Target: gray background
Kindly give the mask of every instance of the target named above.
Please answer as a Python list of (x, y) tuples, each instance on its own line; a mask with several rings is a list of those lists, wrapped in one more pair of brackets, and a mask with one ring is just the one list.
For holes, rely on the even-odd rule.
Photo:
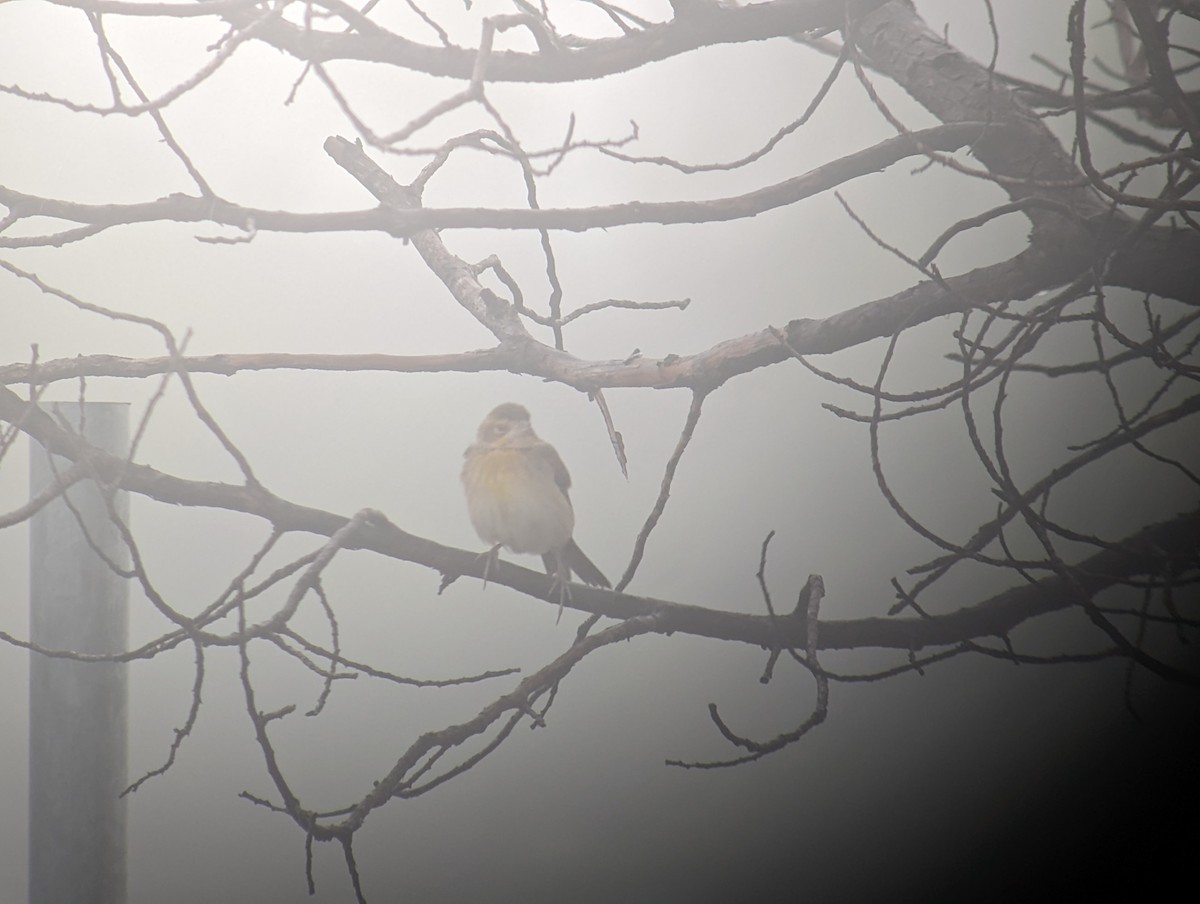
[[(763, 687), (761, 651), (696, 639), (649, 637), (608, 650), (571, 674), (544, 730), (519, 729), (499, 753), (445, 788), (373, 814), (355, 845), (371, 901), (639, 901), (1004, 899), (1051, 880), (1099, 899), (1130, 887), (1154, 899), (1183, 861), (1196, 801), (1194, 699), (1140, 676), (1133, 688), (1142, 723), (1124, 710), (1122, 665), (1049, 668), (960, 659), (878, 685), (834, 684), (829, 722), (793, 748), (737, 771), (682, 772), (662, 761), (728, 756), (704, 709), (711, 700), (739, 732), (767, 738), (799, 722), (811, 706), (812, 680), (787, 664)], [(617, 469), (596, 410), (571, 389), (511, 375), (269, 373), (195, 377), (205, 403), (272, 491), (296, 502), (345, 514), (375, 506), (408, 532), (476, 549), (457, 473), (479, 419), (499, 401), (521, 401), (572, 469), (579, 545), (613, 578), (623, 569), (688, 409), (685, 392), (608, 391), (631, 460), (628, 480)], [(894, 599), (887, 581), (934, 552), (887, 509), (870, 476), (866, 432), (819, 407), (860, 401), (788, 364), (740, 376), (711, 398), (631, 592), (737, 611), (763, 611), (754, 576), (764, 535), (776, 530), (767, 576), (781, 605), (816, 571), (826, 579), (826, 617), (880, 615)], [(401, 242), (370, 234), (260, 235), (249, 245), (203, 245), (195, 237), (235, 234), (209, 223), (124, 227), (71, 246), (6, 253), (6, 258), (86, 300), (193, 330), (189, 354), (257, 351), (430, 353), (484, 347), (490, 340)], [(745, 221), (696, 227), (637, 227), (553, 236), (569, 308), (605, 298), (693, 299), (687, 312), (602, 312), (567, 328), (568, 348), (585, 359), (685, 353), (798, 316), (820, 317), (905, 287), (914, 276), (868, 241), (829, 195)], [(291, 822), (236, 798), (239, 791), (273, 795), (241, 704), (235, 653), (213, 651), (199, 724), (171, 772), (141, 789), (130, 802), (130, 902), (352, 900), (339, 849), (317, 847), (315, 897), (305, 896), (302, 835)], [(636, 119), (643, 139), (630, 151), (704, 162), (744, 155), (807, 105), (831, 61), (786, 41), (709, 49), (602, 81), (560, 86), (496, 85), (489, 94), (529, 148), (555, 144), (572, 109), (586, 137), (621, 136)], [(348, 655), (418, 678), (545, 663), (567, 646), (578, 618), (465, 578), (438, 597), (436, 573), (355, 552), (340, 556), (326, 575)], [(290, 210), (360, 209), (374, 202), (320, 150), (325, 136), (352, 132), (311, 76), (291, 106), (282, 104), (299, 68), (270, 50), (247, 46), (205, 87), (167, 108), (168, 122), (218, 192), (243, 204)], [(192, 188), (146, 120), (82, 115), (0, 96), (0, 179), (18, 190), (93, 203), (144, 200)], [(293, 716), (273, 728), (285, 767), (314, 809), (358, 799), (416, 735), (470, 716), (509, 684), (421, 692), (343, 681), (320, 719)], [(880, 140), (889, 130), (845, 75), (812, 123), (749, 172), (695, 177), (576, 155), (541, 189), (543, 207), (728, 195), (783, 178)], [(156, 587), (188, 612), (210, 601), (268, 532), (253, 519), (132, 499), (132, 518)], [(964, 536), (994, 505), (952, 413), (888, 431), (884, 454), (890, 477), (916, 513), (949, 536)], [(904, 164), (843, 186), (843, 196), (886, 238), (917, 254), (950, 222), (1003, 200), (994, 186)], [(65, 8), (0, 6), (0, 83), (106, 102), (84, 18)], [(2, 274), (0, 362), (26, 361), (34, 341), (43, 360), (100, 352), (136, 357), (163, 354), (153, 333), (83, 314)], [(0, 645), (0, 901), (24, 901), (27, 656)], [(1096, 382), (1065, 381), (1013, 403), (1026, 475), (1061, 459), (1066, 444), (1096, 435), (1107, 413)], [(1064, 510), (1095, 532), (1116, 536), (1185, 505), (1180, 484), (1117, 462), (1081, 483)], [(192, 654), (182, 649), (131, 669), (131, 776), (159, 765), (188, 708)], [(191, 479), (237, 481), (236, 471), (173, 386), (149, 427), (139, 460)], [(185, 23), (165, 42), (147, 22), (112, 21), (109, 29), (154, 94), (181, 80), (219, 28)], [(1063, 59), (1067, 3), (997, 2), (1001, 70), (1041, 78), (1031, 53)], [(336, 70), (381, 131), (396, 127), (459, 86), (361, 65)], [(523, 188), (513, 166), (461, 153), (427, 190), (427, 206), (522, 206)], [(535, 301), (546, 294), (536, 235), (463, 231), (442, 236), (463, 259), (499, 253)], [(919, 387), (950, 376), (947, 320), (916, 330), (901, 343), (896, 382)], [(26, 636), (26, 532), (0, 532), (0, 629)], [(1024, 239), (1025, 223), (1011, 217), (954, 240), (941, 263), (947, 273), (1008, 257)], [(980, 60), (992, 52), (983, 3), (919, 2), (929, 24)], [(283, 657), (262, 649), (255, 665), (262, 708), (315, 702), (319, 682)], [(1021, 630), (1012, 639), (1028, 652), (1096, 647), (1082, 617), (1066, 615)], [(933, 598), (949, 610), (1008, 584), (1008, 578), (965, 571)], [(0, 467), (0, 511), (24, 501), (27, 447), (20, 443)], [(818, 363), (863, 380), (872, 378), (884, 347), (878, 342)], [(149, 384), (93, 378), (88, 397), (145, 404)], [(464, 43), (501, 3), (445, 10)], [(904, 658), (827, 653), (827, 666), (856, 672)], [(135, 598), (133, 640), (155, 637), (167, 624)], [(417, 140), (425, 146), (480, 123), (464, 110)], [(882, 92), (913, 128), (934, 120), (885, 84)], [(319, 538), (289, 537), (274, 563), (319, 545)], [(404, 157), (379, 160), (403, 182), (421, 165)], [(62, 383), (52, 397), (73, 399), (79, 387)]]

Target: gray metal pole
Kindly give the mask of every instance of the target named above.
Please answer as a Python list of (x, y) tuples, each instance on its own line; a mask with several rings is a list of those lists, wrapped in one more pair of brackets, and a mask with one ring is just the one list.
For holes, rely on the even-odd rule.
[[(31, 658), (30, 693), (29, 904), (123, 904), (126, 898), (126, 806), (118, 796), (127, 782), (127, 678), (124, 664), (82, 662), (33, 654)], [(86, 479), (68, 490), (69, 506), (60, 496), (31, 519), (31, 640), (44, 648), (90, 653), (112, 653), (127, 649), (127, 582), (115, 575), (90, 546), (71, 507), (78, 513), (92, 542), (109, 559), (126, 568), (128, 559), (97, 485)], [(128, 405), (116, 403), (83, 403), (84, 435), (93, 444), (118, 456), (128, 451)], [(35, 495), (55, 479), (44, 448), (31, 447), (31, 491)], [(44, 406), (80, 429), (79, 403), (50, 403)], [(122, 491), (114, 500), (118, 513), (127, 518), (128, 500)], [(54, 458), (59, 474), (71, 465), (65, 459)]]

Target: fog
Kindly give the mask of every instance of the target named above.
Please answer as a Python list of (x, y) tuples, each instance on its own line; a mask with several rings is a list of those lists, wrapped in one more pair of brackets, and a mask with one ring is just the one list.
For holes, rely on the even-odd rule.
[[(764, 760), (722, 770), (669, 767), (736, 756), (707, 714), (712, 702), (736, 733), (763, 740), (794, 728), (812, 709), (814, 677), (784, 655), (765, 685), (766, 650), (679, 634), (640, 636), (587, 657), (562, 683), (542, 728), (523, 720), (498, 750), (446, 785), (373, 811), (354, 843), (367, 900), (636, 902), (997, 900), (1043, 891), (1161, 897), (1195, 850), (1195, 695), (1142, 671), (1128, 684), (1124, 659), (1048, 666), (962, 655), (878, 682), (833, 682), (826, 723)], [(571, 469), (576, 541), (613, 581), (625, 570), (692, 403), (688, 390), (605, 389), (629, 462), (623, 475), (597, 407), (572, 387), (521, 374), (279, 371), (192, 375), (201, 402), (277, 497), (347, 517), (372, 507), (409, 533), (464, 550), (484, 550), (468, 519), (458, 472), (480, 419), (498, 403), (518, 401)], [(940, 552), (896, 517), (872, 475), (867, 426), (835, 416), (824, 404), (869, 412), (868, 401), (790, 361), (737, 376), (711, 394), (628, 593), (739, 613), (765, 613), (756, 573), (770, 531), (766, 578), (777, 609), (790, 609), (810, 573), (824, 578), (823, 620), (884, 616), (897, 597), (890, 581)], [(155, 318), (187, 341), (186, 354), (450, 354), (495, 344), (403, 241), (375, 232), (257, 233), (250, 242), (217, 222), (126, 224), (59, 247), (4, 248), (3, 259), (90, 304)], [(602, 310), (565, 326), (566, 349), (584, 361), (686, 355), (793, 318), (823, 318), (915, 283), (910, 267), (879, 249), (830, 193), (734, 222), (552, 232), (565, 311), (606, 299), (691, 300), (685, 310)], [(278, 800), (248, 720), (235, 647), (207, 649), (202, 708), (172, 767), (128, 798), (129, 902), (354, 901), (340, 845), (314, 845), (315, 894), (306, 892), (304, 834), (291, 819), (238, 796)], [(639, 138), (621, 151), (699, 163), (740, 158), (805, 109), (834, 60), (788, 39), (712, 46), (606, 78), (555, 85), (498, 82), (487, 94), (527, 150), (556, 146), (574, 113), (578, 139)], [(567, 650), (586, 614), (569, 607), (558, 625), (553, 604), (464, 575), (440, 593), (436, 569), (344, 549), (322, 576), (347, 658), (417, 679), (445, 679), (499, 668), (533, 672)], [(370, 209), (376, 201), (321, 149), (328, 135), (355, 136), (343, 112), (311, 72), (285, 104), (303, 65), (251, 40), (208, 80), (164, 109), (171, 132), (218, 195), (245, 206), (302, 212)], [(332, 810), (359, 801), (421, 734), (468, 720), (522, 676), (448, 688), (405, 688), (366, 676), (336, 682), (321, 714), (306, 718), (323, 691), (319, 676), (262, 643), (252, 660), (259, 710), (298, 707), (270, 728), (283, 767), (306, 808)], [(140, 202), (197, 189), (146, 117), (100, 116), (0, 93), (0, 186), (29, 194), (95, 204)], [(852, 76), (841, 76), (810, 123), (751, 168), (695, 175), (575, 153), (538, 187), (542, 208), (730, 196), (795, 175), (894, 135)], [(218, 597), (271, 532), (265, 520), (216, 509), (174, 506), (131, 495), (131, 524), (156, 591), (182, 612), (196, 613)], [(962, 542), (997, 506), (956, 409), (881, 430), (881, 456), (890, 485), (929, 529)], [(917, 255), (952, 222), (1007, 200), (999, 187), (912, 159), (840, 186), (841, 198), (885, 240)], [(110, 102), (91, 31), (79, 10), (31, 2), (0, 5), (0, 83), (99, 105)], [(81, 310), (0, 270), (0, 365), (98, 354), (143, 358), (165, 354), (155, 331)], [(1112, 415), (1099, 380), (1065, 378), (1016, 395), (1007, 428), (1013, 471), (1029, 482), (1108, 429)], [(1131, 454), (1103, 464), (1054, 500), (1055, 511), (1111, 538), (1196, 506), (1196, 486)], [(28, 652), (0, 642), (0, 904), (27, 900)], [(187, 644), (130, 667), (130, 780), (160, 766), (190, 707), (195, 657)], [(105, 16), (107, 31), (153, 98), (188, 77), (223, 30), (218, 20)], [(147, 424), (136, 460), (188, 480), (240, 483), (243, 477), (172, 379)], [(398, 128), (462, 84), (362, 62), (329, 67), (379, 134)], [(999, 71), (1046, 80), (1033, 55), (1065, 61), (1065, 4), (995, 3)], [(525, 207), (521, 172), (511, 161), (463, 150), (428, 185), (425, 207)], [(442, 230), (440, 237), (464, 261), (498, 255), (539, 312), (550, 290), (535, 230)], [(905, 332), (889, 378), (905, 389), (956, 379), (951, 317)], [(1008, 258), (1025, 244), (1028, 221), (1008, 216), (955, 238), (938, 264), (949, 275)], [(28, 638), (28, 526), (0, 530), (0, 631)], [(1009, 639), (1029, 654), (1098, 650), (1104, 637), (1075, 609), (1023, 624)], [(930, 27), (985, 64), (993, 51), (986, 4), (917, 2)], [(1014, 573), (970, 565), (953, 572), (924, 602), (941, 613), (972, 604), (1019, 582)], [(137, 425), (160, 379), (87, 378), (87, 400), (129, 402)], [(870, 385), (889, 346), (882, 338), (811, 362)], [(21, 438), (0, 462), (0, 513), (25, 504), (31, 442)], [(822, 666), (847, 675), (907, 664), (905, 651), (823, 651)], [(476, 44), (480, 19), (514, 7), (475, 1), (436, 12), (460, 44)], [(487, 123), (469, 106), (421, 131), (409, 145), (425, 149)], [(134, 586), (130, 602), (131, 647), (172, 629)], [(324, 544), (325, 536), (287, 534), (265, 560), (262, 574)], [(915, 130), (938, 121), (880, 76), (885, 101)], [(406, 183), (428, 160), (366, 148), (369, 157)], [(1198, 465), (1194, 431), (1174, 430), (1154, 448)], [(1068, 361), (1091, 341), (1086, 331), (1049, 340), (1039, 354)], [(324, 643), (327, 620), (310, 598), (293, 627)], [(594, 28), (597, 9), (563, 9), (563, 30)], [(527, 30), (498, 34), (498, 48), (534, 49)], [(78, 399), (79, 380), (51, 385), (45, 400)], [(287, 581), (254, 604), (265, 614), (287, 597)], [(20, 224), (22, 236), (63, 228), (46, 220)], [(1195, 586), (1179, 587), (1176, 604), (1195, 613)], [(538, 571), (538, 559), (502, 552), (504, 559)], [(668, 3), (645, 4), (644, 16), (668, 18)], [(1069, 148), (1071, 122), (1047, 120)]]

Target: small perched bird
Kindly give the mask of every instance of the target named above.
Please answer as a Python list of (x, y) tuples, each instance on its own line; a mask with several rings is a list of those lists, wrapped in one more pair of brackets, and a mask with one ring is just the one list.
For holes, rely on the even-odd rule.
[(572, 571), (586, 584), (608, 588), (610, 582), (573, 540), (574, 512), (569, 498), (570, 476), (555, 448), (534, 434), (527, 409), (516, 403), (503, 403), (488, 414), (478, 428), (475, 442), (466, 451), (462, 477), (471, 521), (480, 538), (493, 546), (487, 555), (494, 556), (502, 546), (516, 553), (541, 554), (547, 573), (555, 575), (565, 595)]

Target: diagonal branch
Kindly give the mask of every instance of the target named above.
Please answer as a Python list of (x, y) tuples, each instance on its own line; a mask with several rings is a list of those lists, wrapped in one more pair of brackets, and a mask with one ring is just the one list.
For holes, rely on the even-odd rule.
[[(1070, 586), (1057, 574), (1020, 586), (946, 614), (920, 618), (870, 618), (821, 621), (819, 640), (821, 649), (889, 648), (911, 650), (1006, 634), (1026, 620), (1073, 605), (1076, 591), (1094, 594), (1136, 576), (1159, 573), (1169, 566), (1179, 573), (1195, 566), (1196, 549), (1200, 548), (1200, 513), (1199, 509), (1140, 530), (1074, 566), (1074, 585)], [(219, 508), (265, 518), (282, 531), (303, 531), (330, 537), (350, 521), (344, 516), (288, 502), (259, 487), (185, 480), (108, 454), (62, 429), (40, 409), (29, 413), (26, 401), (0, 386), (0, 419), (14, 422), (24, 417), (23, 430), (56, 454), (74, 461), (85, 461), (102, 480), (118, 480), (120, 487), (166, 503)], [(772, 648), (782, 645), (806, 647), (805, 614), (775, 617), (742, 614), (574, 585), (568, 605), (575, 609), (622, 620), (655, 613), (655, 633), (681, 633)], [(448, 547), (406, 532), (390, 522), (365, 522), (344, 548), (368, 550), (449, 573), (483, 577), (484, 562), (477, 552)], [(561, 602), (554, 578), (501, 561), (490, 566), (487, 578), (556, 606)]]

